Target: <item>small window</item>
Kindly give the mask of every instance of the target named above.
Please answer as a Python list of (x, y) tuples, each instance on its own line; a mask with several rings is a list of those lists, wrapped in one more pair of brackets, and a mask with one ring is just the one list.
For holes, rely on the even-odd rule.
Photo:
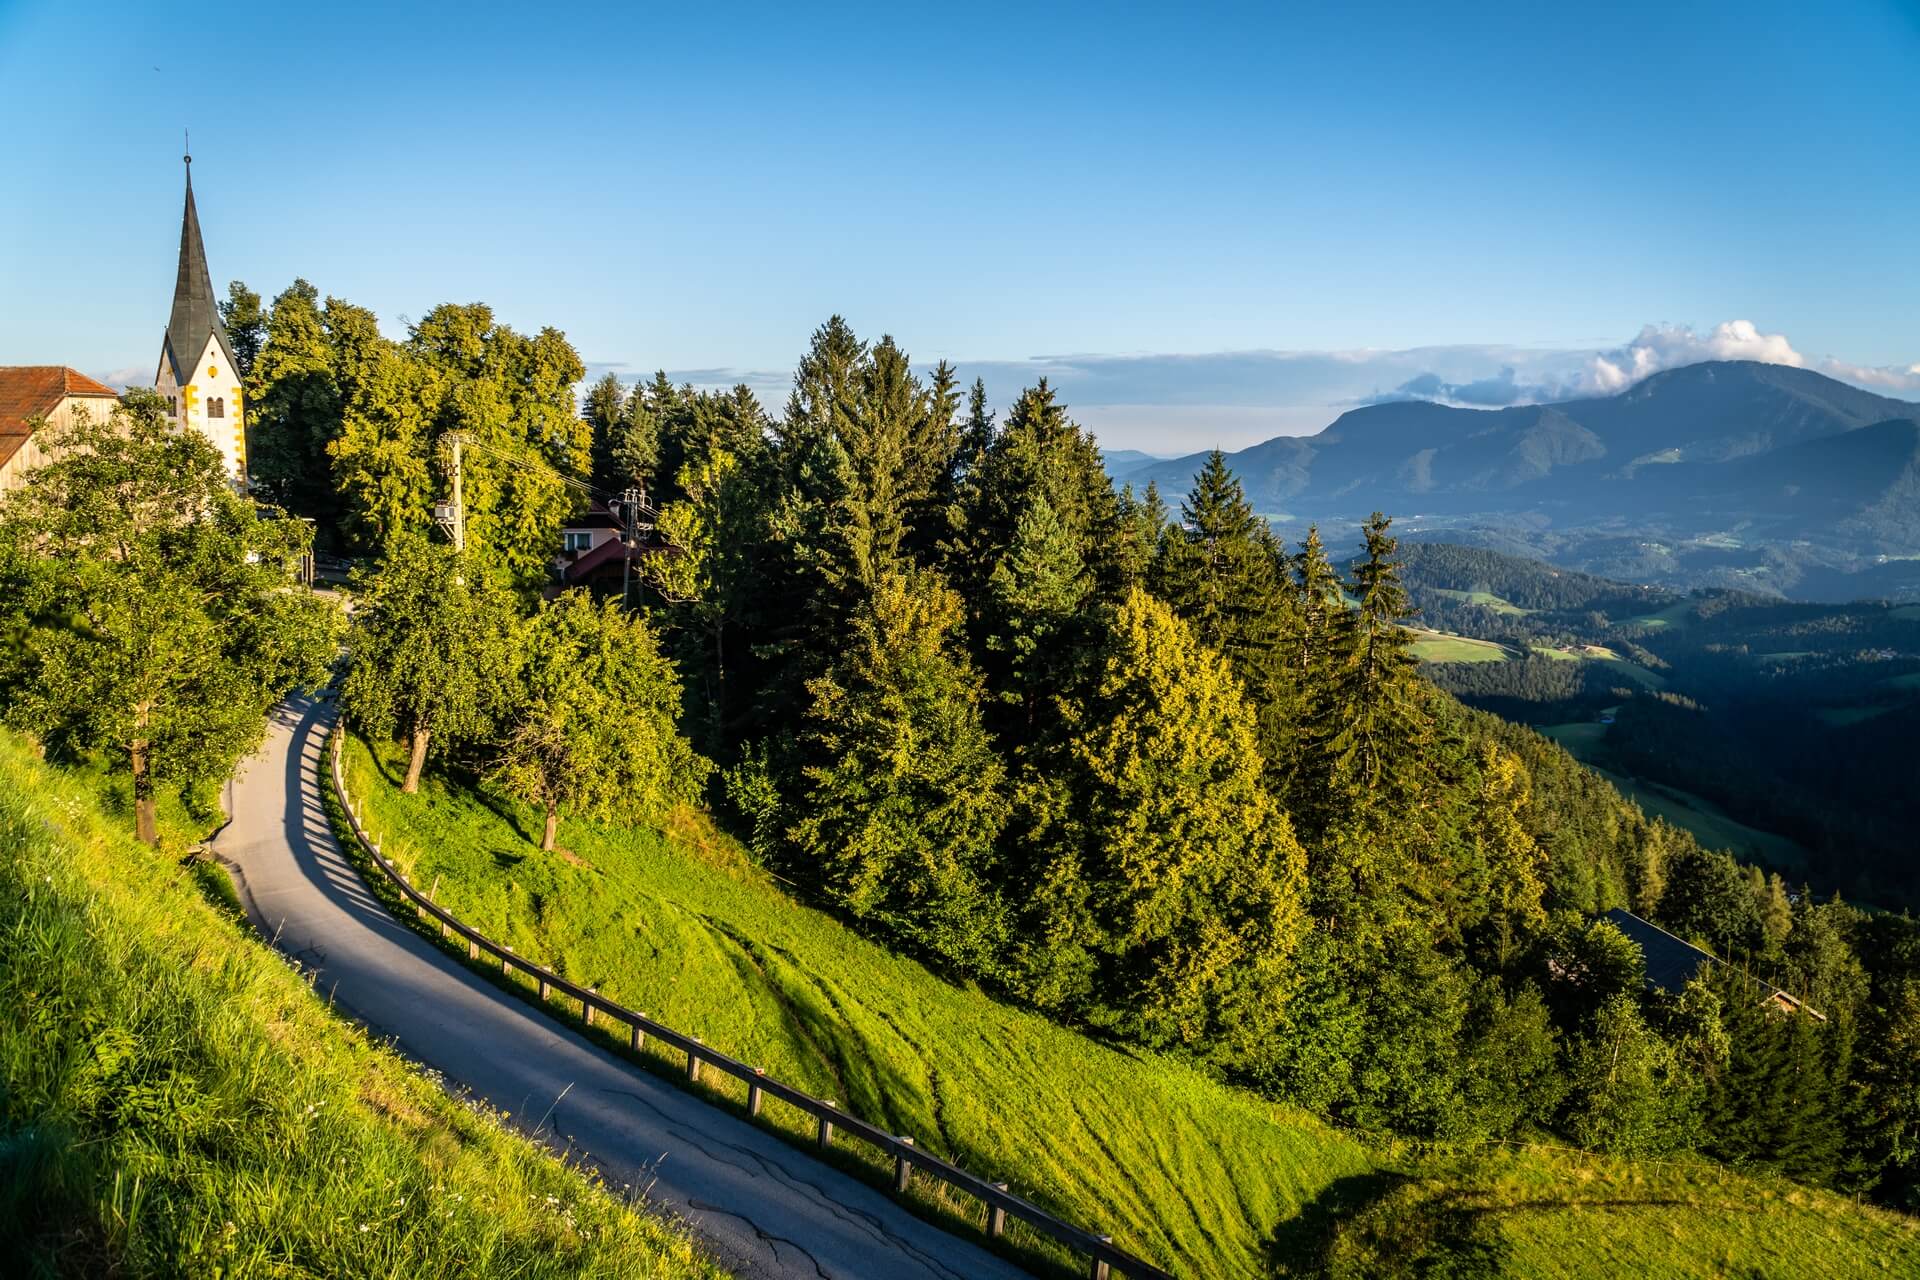
[(591, 549), (592, 541), (592, 534), (588, 531), (574, 531), (570, 530), (564, 532), (564, 550), (570, 552), (579, 552)]
[(214, 397), (207, 400), (207, 418), (224, 418), (224, 398)]

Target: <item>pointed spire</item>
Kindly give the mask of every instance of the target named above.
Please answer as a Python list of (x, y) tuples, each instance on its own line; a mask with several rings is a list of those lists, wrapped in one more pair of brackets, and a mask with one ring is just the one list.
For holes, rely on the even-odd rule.
[(231, 365), (231, 349), (217, 309), (191, 183), (191, 153), (182, 156), (186, 167), (185, 200), (175, 293), (165, 339), (167, 357), (171, 360), (176, 381), (183, 385), (193, 382), (191, 362), (198, 359), (210, 335), (217, 335)]

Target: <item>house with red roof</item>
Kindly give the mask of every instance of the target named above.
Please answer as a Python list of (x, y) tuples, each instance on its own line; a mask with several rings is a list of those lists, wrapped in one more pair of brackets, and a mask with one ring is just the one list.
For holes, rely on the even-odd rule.
[(73, 423), (82, 411), (94, 421), (103, 421), (113, 413), (121, 393), (75, 370), (62, 366), (0, 366), (0, 493), (21, 486), (27, 473), (49, 460), (48, 439)]

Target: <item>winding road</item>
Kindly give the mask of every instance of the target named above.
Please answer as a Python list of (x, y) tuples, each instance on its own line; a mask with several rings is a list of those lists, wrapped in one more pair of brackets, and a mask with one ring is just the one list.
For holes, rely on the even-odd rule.
[(255, 925), (283, 952), (318, 973), (317, 989), (401, 1052), (513, 1117), (522, 1129), (550, 1145), (583, 1155), (613, 1183), (646, 1187), (653, 1206), (686, 1222), (719, 1264), (741, 1277), (871, 1277), (889, 1280), (1024, 1280), (1025, 1271), (908, 1213), (881, 1192), (822, 1164), (782, 1141), (619, 1060), (458, 964), (387, 913), (344, 857), (326, 820), (320, 789), (322, 745), (337, 711), (329, 700), (301, 700), (277, 708), (263, 749), (245, 763), (231, 793), (231, 819), (214, 848), (231, 867)]

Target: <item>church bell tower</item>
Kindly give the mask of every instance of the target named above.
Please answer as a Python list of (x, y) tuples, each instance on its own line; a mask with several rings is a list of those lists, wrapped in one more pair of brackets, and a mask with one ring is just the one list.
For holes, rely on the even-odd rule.
[(186, 155), (186, 190), (176, 284), (169, 323), (166, 329), (155, 383), (157, 392), (170, 404), (173, 421), (206, 437), (220, 453), (236, 486), (245, 487), (247, 475), (241, 376), (216, 305), (191, 183), (191, 155)]

